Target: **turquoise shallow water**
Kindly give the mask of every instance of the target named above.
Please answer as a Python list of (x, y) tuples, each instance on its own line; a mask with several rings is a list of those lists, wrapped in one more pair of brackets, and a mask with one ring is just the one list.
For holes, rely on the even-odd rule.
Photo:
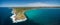
[(43, 9), (42, 7), (42, 9), (30, 10), (26, 12), (26, 14), (28, 17), (30, 19), (37, 23), (42, 24), (49, 25), (58, 24), (60, 22), (58, 22), (60, 19), (60, 9), (47, 9), (49, 8)]

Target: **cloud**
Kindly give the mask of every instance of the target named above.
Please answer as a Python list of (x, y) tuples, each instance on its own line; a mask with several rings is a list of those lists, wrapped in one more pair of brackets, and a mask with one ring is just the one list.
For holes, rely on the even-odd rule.
[(60, 6), (60, 5), (52, 4), (45, 3), (39, 2), (33, 2), (35, 3), (30, 3), (22, 5), (18, 4), (2, 4), (0, 7), (40, 7), (43, 6), (41, 7), (46, 6)]
[(23, 6), (35, 7), (46, 6), (58, 6), (60, 5), (53, 4), (43, 3), (38, 2), (34, 3), (30, 3)]

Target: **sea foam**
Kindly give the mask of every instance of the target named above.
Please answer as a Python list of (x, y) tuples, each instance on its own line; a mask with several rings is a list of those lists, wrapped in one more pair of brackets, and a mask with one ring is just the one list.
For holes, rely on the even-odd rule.
[(12, 14), (14, 14), (9, 18), (11, 18), (13, 23), (15, 23), (22, 22), (27, 20), (27, 18), (18, 20), (14, 20), (16, 19), (14, 18), (16, 15), (12, 10)]

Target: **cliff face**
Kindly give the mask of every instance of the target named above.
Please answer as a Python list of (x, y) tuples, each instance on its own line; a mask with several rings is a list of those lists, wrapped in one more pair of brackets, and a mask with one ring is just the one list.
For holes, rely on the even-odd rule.
[(14, 8), (13, 10), (16, 15), (15, 17), (17, 21), (18, 20), (26, 18), (24, 14), (25, 11), (31, 8)]
[[(15, 20), (13, 22), (15, 21), (16, 22), (26, 21), (27, 19), (24, 13), (25, 13), (25, 11), (32, 9), (30, 8), (13, 8), (13, 12), (15, 16), (12, 15), (12, 20)], [(15, 19), (13, 19), (13, 18), (14, 18)]]

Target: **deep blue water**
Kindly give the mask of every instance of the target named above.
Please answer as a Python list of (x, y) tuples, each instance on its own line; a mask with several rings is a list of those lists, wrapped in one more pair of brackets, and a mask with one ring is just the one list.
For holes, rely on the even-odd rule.
[(32, 10), (26, 11), (25, 14), (28, 19), (27, 21), (19, 23), (14, 24), (14, 22), (13, 24), (10, 18), (10, 17), (12, 14), (11, 13), (12, 9), (8, 9), (8, 7), (1, 7), (0, 10), (0, 21), (1, 19), (0, 24), (3, 25), (60, 25), (60, 9), (44, 9)]

